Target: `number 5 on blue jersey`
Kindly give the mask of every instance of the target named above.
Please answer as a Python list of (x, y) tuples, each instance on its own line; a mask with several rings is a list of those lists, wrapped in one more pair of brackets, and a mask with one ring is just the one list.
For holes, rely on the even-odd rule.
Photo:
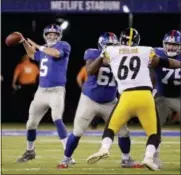
[(42, 76), (46, 76), (48, 72), (48, 66), (46, 64), (48, 60), (48, 58), (43, 58), (42, 60), (41, 58), (40, 67), (40, 74), (41, 78)]

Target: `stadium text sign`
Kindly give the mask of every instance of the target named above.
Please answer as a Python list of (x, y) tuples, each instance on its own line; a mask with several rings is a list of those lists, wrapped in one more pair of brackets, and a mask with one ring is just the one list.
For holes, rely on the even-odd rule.
[(2, 0), (1, 3), (1, 11), (4, 12), (28, 12), (33, 13), (38, 12), (42, 12), (55, 13), (53, 12), (62, 13), (130, 13), (128, 12), (137, 13), (180, 13), (181, 9), (181, 5), (180, 0), (103, 0), (105, 1), (99, 0)]
[(51, 5), (50, 6), (51, 10), (56, 10), (75, 11), (104, 11), (102, 10), (111, 11), (119, 11), (120, 9), (120, 1), (50, 1)]

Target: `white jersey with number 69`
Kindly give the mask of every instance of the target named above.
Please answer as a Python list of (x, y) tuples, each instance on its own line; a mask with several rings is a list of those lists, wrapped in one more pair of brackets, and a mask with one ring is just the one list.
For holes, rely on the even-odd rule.
[(133, 88), (142, 87), (148, 87), (152, 88), (152, 83), (150, 77), (148, 65), (149, 65), (150, 59), (152, 55), (152, 51), (153, 51), (151, 47), (137, 46), (138, 47), (120, 46), (108, 46), (105, 51), (107, 56), (110, 60), (110, 65), (115, 78), (118, 84), (118, 90), (121, 94), (124, 90)]

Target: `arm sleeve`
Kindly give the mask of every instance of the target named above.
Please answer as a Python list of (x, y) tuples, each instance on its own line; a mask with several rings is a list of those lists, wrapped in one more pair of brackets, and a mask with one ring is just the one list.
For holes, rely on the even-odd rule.
[(87, 49), (84, 54), (84, 60), (87, 60), (85, 61), (92, 59), (92, 60), (96, 59), (94, 53), (92, 49)]
[(164, 67), (169, 68), (169, 59), (165, 57), (161, 57), (157, 56), (155, 51), (152, 49), (150, 53), (149, 60), (149, 65), (152, 63), (153, 59), (157, 59), (156, 62), (156, 64), (157, 62), (156, 67)]
[(60, 58), (69, 56), (71, 51), (71, 47), (70, 46), (67, 42), (62, 42), (64, 43), (60, 43), (55, 47), (60, 53)]

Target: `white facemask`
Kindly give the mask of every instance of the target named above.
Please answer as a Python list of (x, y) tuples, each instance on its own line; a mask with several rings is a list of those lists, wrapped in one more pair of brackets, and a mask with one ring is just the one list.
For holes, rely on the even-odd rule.
[(164, 42), (163, 41), (163, 46), (165, 51), (168, 56), (173, 57), (177, 55), (181, 52), (181, 45), (179, 44)]
[(62, 37), (61, 33), (58, 37), (54, 37), (54, 39), (51, 35), (51, 37), (46, 36), (49, 34), (45, 35), (44, 33), (44, 36), (43, 36), (48, 46), (50, 46), (54, 45), (59, 41), (60, 41)]

